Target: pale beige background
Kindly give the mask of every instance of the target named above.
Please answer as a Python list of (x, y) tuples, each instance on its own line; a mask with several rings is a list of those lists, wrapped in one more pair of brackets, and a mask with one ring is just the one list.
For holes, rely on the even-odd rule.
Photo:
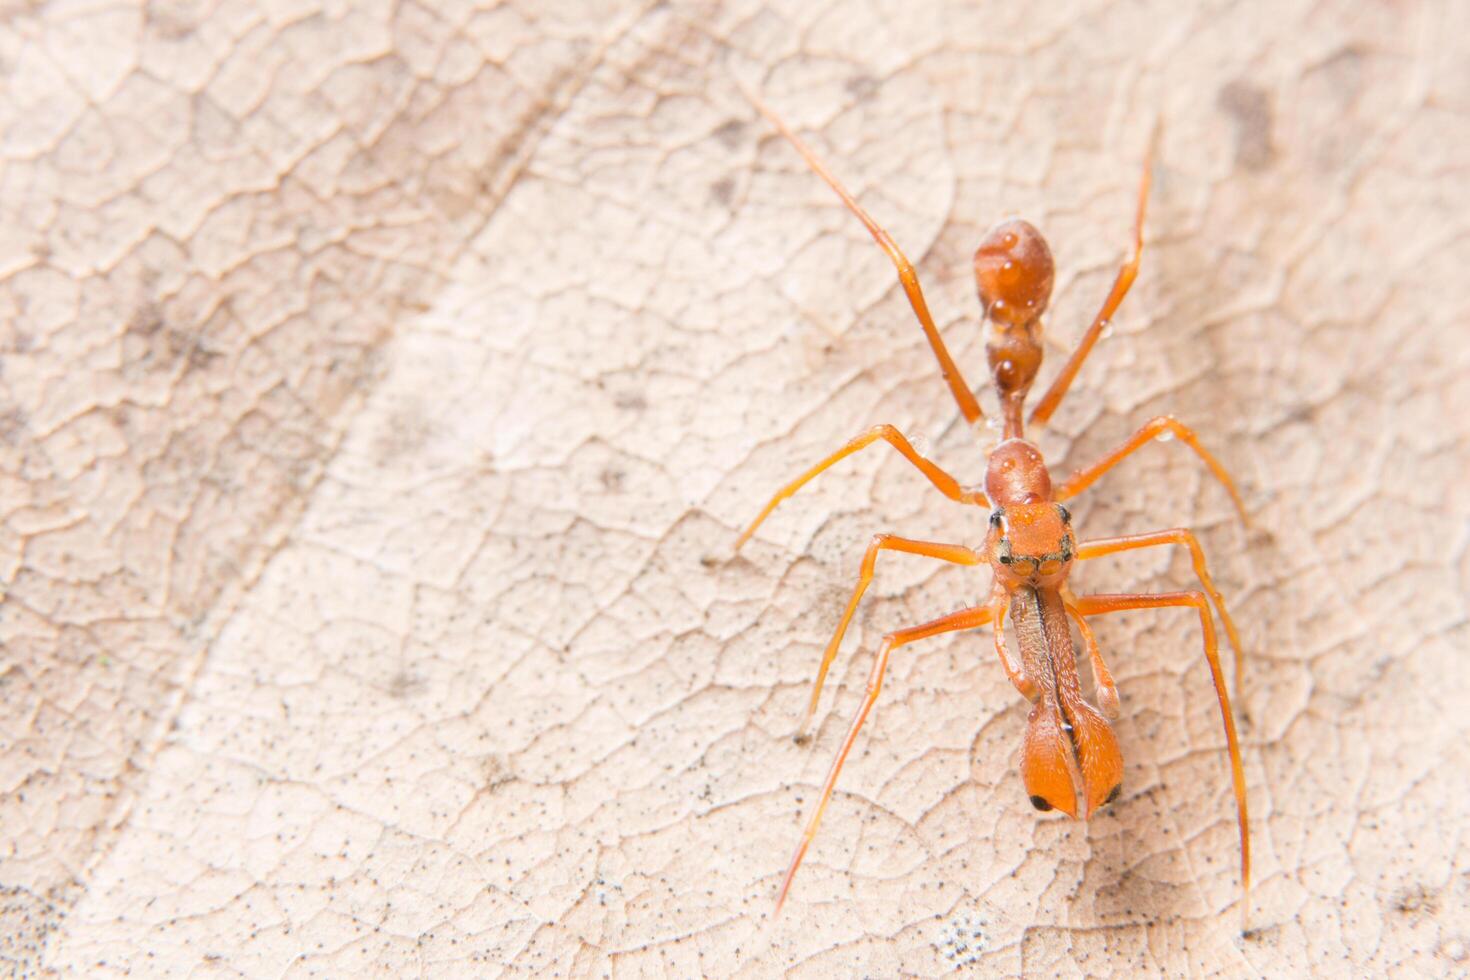
[[(18, 975), (367, 976), (937, 975), (976, 964), (988, 974), (1441, 975), (1467, 969), (1467, 598), (1470, 435), (1470, 18), (1462, 2), (781, 3), (35, 2), (0, 2), (0, 497), (0, 960)], [(1179, 447), (1151, 447), (1076, 506), (1079, 525), (1094, 536), (1189, 522), (1200, 531), (1253, 653), (1241, 709), (1258, 853), (1252, 939), (1239, 938), (1236, 835), (1215, 708), (1186, 614), (1132, 614), (1100, 629), (1124, 695), (1125, 798), (1089, 826), (1034, 814), (1014, 772), (1024, 710), (980, 635), (935, 640), (902, 653), (781, 922), (762, 934), (780, 872), (884, 630), (947, 612), (983, 593), (985, 573), (887, 561), (832, 681), (814, 747), (788, 739), (818, 653), (873, 530), (975, 542), (984, 527), (878, 448), (786, 506), (739, 561), (725, 561), (736, 528), (779, 481), (872, 422), (897, 423), (968, 480), (983, 470), (880, 253), (737, 94), (738, 74), (801, 126), (914, 256), (957, 357), (981, 380), (968, 252), (994, 219), (1023, 212), (1049, 234), (1060, 264), (1051, 363), (1077, 335), (1123, 254), (1140, 155), (1154, 113), (1165, 122), (1142, 279), (1042, 445), (1062, 465), (1077, 465), (1161, 410), (1193, 423), (1240, 477), (1260, 532), (1244, 536), (1221, 493)], [(1187, 563), (1160, 553), (1085, 568), (1079, 582), (1092, 589), (1184, 587)]]

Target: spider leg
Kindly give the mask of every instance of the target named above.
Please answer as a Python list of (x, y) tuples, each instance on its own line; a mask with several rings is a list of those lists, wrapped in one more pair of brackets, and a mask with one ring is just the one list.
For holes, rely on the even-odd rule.
[(989, 605), (962, 610), (922, 625), (895, 631), (884, 637), (868, 679), (864, 698), (831, 765), (818, 801), (808, 820), (801, 839), (792, 857), (778, 895), (773, 916), (779, 913), (789, 891), (794, 877), (816, 832), (825, 808), (830, 800), (839, 774), (859, 732), (879, 695), (889, 656), (894, 649), (931, 636), (979, 627), (993, 621), (993, 610)]
[(1098, 707), (1106, 719), (1115, 720), (1121, 715), (1120, 701), (1113, 676), (1102, 655), (1094, 633), (1084, 616), (1077, 610), (1075, 597), (1069, 588), (1063, 590), (1064, 607), (1077, 626), (1091, 665), (1098, 694)]
[(807, 706), (797, 730), (798, 740), (803, 737), (815, 712), (827, 674), (862, 597), (873, 578), (878, 552), (885, 550), (920, 555), (962, 565), (977, 565), (983, 560), (971, 549), (961, 545), (928, 542), (904, 538), (888, 534), (878, 534), (872, 539), (862, 562), (859, 578), (846, 608), (824, 652)]
[(1243, 890), (1245, 899), (1242, 905), (1242, 920), (1248, 907), (1250, 880), (1250, 855), (1246, 785), (1234, 720), (1219, 660), (1217, 640), (1208, 602), (1203, 592), (1185, 591), (1176, 593), (1095, 595), (1077, 598), (1076, 609), (1081, 616), (1092, 616), (1128, 610), (1187, 606), (1197, 609), (1202, 629), (1204, 650), (1219, 704), (1230, 760), (1239, 824)]
[(1092, 465), (1076, 472), (1057, 488), (1054, 496), (1059, 500), (1065, 500), (1075, 496), (1128, 456), (1152, 440), (1166, 432), (1177, 438), (1195, 452), (1229, 493), (1244, 523), (1249, 524), (1249, 519), (1241, 496), (1232, 478), (1220, 462), (1201, 445), (1194, 431), (1170, 416), (1159, 416), (1149, 421), (1120, 446)]
[(1223, 624), (1231, 646), (1235, 653), (1235, 689), (1237, 697), (1241, 696), (1245, 653), (1236, 627), (1225, 606), (1223, 597), (1210, 576), (1203, 551), (1195, 535), (1189, 529), (1178, 528), (1168, 530), (1103, 539), (1079, 543), (1076, 557), (1081, 561), (1130, 550), (1173, 544), (1181, 544), (1188, 548), (1195, 573), (1201, 587), (1209, 596)]
[(1032, 424), (1041, 424), (1046, 422), (1060, 403), (1085, 360), (1107, 327), (1135, 280), (1140, 266), (1143, 243), (1143, 230), (1147, 200), (1151, 184), (1152, 162), (1154, 138), (1151, 138), (1140, 183), (1131, 253), (1120, 269), (1105, 301), (1075, 350), (1031, 413), (1030, 420)]
[(958, 502), (988, 506), (988, 501), (984, 494), (978, 491), (964, 489), (952, 475), (918, 453), (900, 431), (893, 426), (884, 424), (876, 426), (852, 440), (785, 486), (775, 494), (737, 540), (735, 550), (741, 547), (780, 503), (792, 496), (807, 483), (838, 462), (881, 439), (889, 443), (906, 459), (922, 472), (938, 490), (950, 499)]
[(759, 111), (799, 153), (810, 168), (827, 183), (849, 209), (863, 224), (894, 265), (903, 289), (940, 366), (942, 375), (967, 422), (973, 423), (984, 416), (972, 392), (949, 353), (929, 311), (914, 267), (890, 236), (868, 213), (827, 168), (815, 154), (776, 113), (755, 94), (742, 86), (745, 95)]

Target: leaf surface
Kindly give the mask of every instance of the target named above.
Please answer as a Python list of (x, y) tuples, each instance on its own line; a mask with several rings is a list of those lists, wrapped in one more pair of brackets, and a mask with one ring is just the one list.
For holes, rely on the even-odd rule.
[[(1174, 4), (337, 4), (0, 3), (0, 585), (0, 960), (22, 975), (938, 975), (976, 964), (989, 975), (1443, 975), (1464, 969), (1470, 923), (1465, 831), (1470, 694), (1464, 668), (1470, 463), (1467, 15), (1462, 4), (1234, 3), (1183, 14)], [(880, 443), (784, 505), (737, 559), (729, 545), (769, 492), (860, 430), (889, 421), (967, 483), (979, 482), (991, 432), (965, 430), (881, 252), (740, 95), (739, 77), (797, 126), (914, 259), (954, 355), (977, 387), (984, 378), (968, 255), (988, 225), (1019, 213), (1043, 228), (1058, 259), (1048, 370), (1080, 335), (1126, 250), (1139, 163), (1155, 113), (1163, 124), (1142, 276), (1040, 443), (1061, 473), (1099, 456), (1156, 413), (1189, 422), (1241, 480), (1257, 529), (1242, 532), (1222, 491), (1178, 444), (1149, 447), (1075, 502), (1084, 538), (1187, 524), (1199, 533), (1250, 649), (1240, 713), (1254, 820), (1253, 935), (1239, 937), (1239, 859), (1223, 737), (1190, 615), (1166, 610), (1098, 621), (1123, 700), (1124, 797), (1087, 825), (1034, 813), (1015, 773), (1025, 710), (980, 634), (938, 638), (900, 651), (780, 921), (766, 929), (775, 888), (884, 632), (960, 608), (986, 593), (985, 572), (887, 556), (830, 680), (810, 747), (788, 737), (871, 533), (978, 543), (986, 521), (940, 497)], [(1103, 560), (1078, 571), (1079, 591), (1189, 588), (1188, 559), (1163, 550)]]

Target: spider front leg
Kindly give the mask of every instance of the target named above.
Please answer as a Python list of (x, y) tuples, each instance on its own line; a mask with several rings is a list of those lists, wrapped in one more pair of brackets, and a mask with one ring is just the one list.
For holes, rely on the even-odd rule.
[(1064, 586), (1061, 591), (1065, 610), (1078, 627), (1093, 673), (1097, 692), (1098, 708), (1107, 719), (1115, 720), (1121, 716), (1121, 705), (1114, 678), (1103, 657), (1093, 630), (1076, 606), (1076, 598), (1069, 586)]
[(1076, 472), (1055, 491), (1056, 500), (1065, 500), (1075, 496), (1128, 456), (1163, 433), (1171, 434), (1194, 451), (1223, 485), (1230, 495), (1244, 523), (1250, 523), (1242, 498), (1232, 478), (1219, 461), (1201, 445), (1194, 431), (1170, 416), (1160, 416), (1152, 419), (1137, 431), (1122, 445), (1091, 466)]
[(1071, 356), (1034, 409), (1030, 418), (1031, 424), (1042, 424), (1047, 421), (1060, 403), (1085, 360), (1106, 329), (1135, 280), (1140, 267), (1143, 244), (1143, 231), (1147, 200), (1151, 182), (1153, 146), (1157, 131), (1156, 127), (1146, 156), (1138, 194), (1132, 250), (1128, 258), (1118, 272), (1112, 287), (1102, 306)]
[(839, 774), (860, 730), (879, 695), (889, 656), (893, 649), (931, 636), (979, 627), (991, 622), (993, 618), (993, 608), (985, 606), (963, 610), (921, 625), (890, 633), (885, 636), (867, 681), (865, 696), (831, 765), (818, 801), (808, 820), (801, 839), (793, 855), (778, 895), (773, 916), (778, 915), (791, 886), (792, 881), (817, 830), (826, 806), (830, 800)]
[(823, 655), (808, 703), (797, 730), (797, 740), (803, 738), (814, 715), (827, 674), (863, 595), (873, 578), (878, 552), (885, 550), (920, 555), (962, 565), (978, 565), (983, 559), (966, 546), (921, 541), (885, 534), (878, 534), (872, 539), (862, 562), (859, 578), (846, 608)]
[(742, 91), (757, 109), (798, 152), (809, 167), (831, 187), (845, 205), (862, 223), (893, 264), (904, 292), (940, 366), (942, 376), (967, 422), (974, 423), (984, 416), (971, 390), (951, 356), (932, 318), (914, 267), (891, 237), (868, 213), (813, 152), (778, 115), (753, 92), (741, 85)]
[(737, 552), (776, 507), (825, 470), (850, 455), (881, 439), (889, 443), (906, 459), (922, 472), (938, 490), (950, 499), (958, 502), (988, 506), (988, 500), (982, 492), (963, 489), (952, 475), (918, 453), (900, 431), (893, 426), (884, 424), (873, 427), (821, 461), (776, 493), (737, 540), (735, 547)]
[(1035, 703), (1039, 696), (1039, 691), (1034, 681), (1026, 675), (1023, 665), (1016, 662), (1010, 654), (1005, 635), (1005, 622), (1010, 606), (1010, 595), (998, 582), (993, 586), (991, 605), (994, 611), (993, 639), (996, 653), (1010, 682), (1030, 702)]

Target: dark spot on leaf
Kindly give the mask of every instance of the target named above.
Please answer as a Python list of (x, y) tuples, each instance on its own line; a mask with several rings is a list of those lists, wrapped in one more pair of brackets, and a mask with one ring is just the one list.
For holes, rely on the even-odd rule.
[(614, 396), (614, 403), (617, 408), (628, 411), (642, 411), (648, 407), (647, 399), (640, 391), (624, 391)]
[(728, 207), (733, 199), (735, 186), (732, 178), (726, 177), (717, 180), (710, 185), (710, 197), (722, 206)]
[(19, 408), (11, 408), (0, 412), (0, 441), (9, 444), (14, 444), (25, 428), (28, 420), (27, 414)]
[(424, 685), (422, 680), (406, 672), (402, 671), (390, 678), (388, 686), (388, 692), (391, 697), (401, 700), (409, 697), (413, 694), (422, 689)]
[(423, 446), (432, 435), (432, 425), (418, 404), (406, 404), (394, 411), (373, 440), (374, 453), (380, 461), (390, 462)]
[(1435, 916), (1439, 910), (1439, 902), (1437, 893), (1421, 883), (1409, 887), (1400, 892), (1395, 902), (1395, 910), (1406, 915), (1418, 915)]
[(482, 768), (484, 779), (484, 788), (489, 792), (516, 779), (505, 758), (497, 754), (486, 757), (482, 764)]
[(159, 332), (166, 325), (161, 310), (155, 303), (148, 302), (139, 305), (134, 311), (125, 328), (127, 333), (142, 337), (149, 337)]
[(846, 82), (844, 87), (848, 94), (861, 101), (869, 98), (878, 90), (879, 80), (871, 74), (862, 73), (850, 77)]
[(1273, 112), (1268, 93), (1254, 84), (1238, 79), (1220, 90), (1217, 101), (1222, 110), (1232, 117), (1236, 125), (1236, 145), (1235, 160), (1238, 165), (1248, 170), (1264, 169), (1273, 159), (1272, 138)]
[(743, 137), (746, 126), (746, 122), (736, 119), (730, 119), (714, 130), (713, 135), (727, 148), (732, 150), (738, 147)]

